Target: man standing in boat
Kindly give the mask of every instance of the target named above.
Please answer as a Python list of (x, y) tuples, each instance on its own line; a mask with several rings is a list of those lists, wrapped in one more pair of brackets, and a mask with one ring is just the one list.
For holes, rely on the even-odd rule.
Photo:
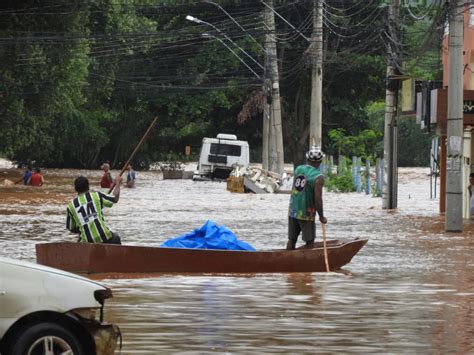
[(315, 217), (316, 212), (318, 213), (320, 222), (326, 224), (328, 220), (324, 217), (322, 195), (324, 183), (324, 177), (319, 169), (324, 155), (320, 147), (312, 146), (306, 154), (307, 164), (301, 165), (296, 168), (294, 172), (294, 178), (289, 207), (288, 230), (288, 237), (287, 250), (294, 250), (296, 245), (298, 235), (302, 232), (302, 239), (306, 243), (305, 248), (313, 248), (316, 234)]
[(101, 192), (89, 192), (89, 181), (85, 176), (80, 176), (75, 179), (74, 185), (78, 196), (71, 200), (67, 206), (67, 217), (66, 226), (69, 231), (80, 234), (80, 242), (89, 243), (121, 244), (121, 240), (119, 236), (111, 231), (106, 225), (103, 214), (103, 207), (111, 207), (119, 201), (120, 191), (121, 176), (117, 176), (115, 180), (115, 187), (112, 195), (108, 195)]

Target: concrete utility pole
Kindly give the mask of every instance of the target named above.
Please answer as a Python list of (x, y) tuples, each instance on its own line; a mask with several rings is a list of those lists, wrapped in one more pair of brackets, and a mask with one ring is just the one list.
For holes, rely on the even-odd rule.
[[(264, 62), (264, 76), (263, 89), (264, 93), (263, 114), (262, 121), (263, 119), (262, 136), (262, 168), (266, 170), (270, 170), (270, 150), (275, 151), (275, 147), (270, 147), (270, 140), (273, 144), (274, 139), (270, 139), (270, 135), (274, 133), (271, 129), (272, 120), (272, 108), (271, 110), (272, 94), (271, 66), (268, 48), (268, 44), (270, 41), (270, 34), (267, 30), (265, 34)], [(265, 25), (268, 21), (268, 12), (266, 9), (263, 15)]]
[(311, 38), (312, 79), (311, 103), (310, 118), (310, 123), (309, 146), (314, 145), (321, 147), (322, 145), (322, 82), (323, 70), (322, 66), (323, 50), (323, 7), (322, 0), (313, 0), (313, 30)]
[[(263, 89), (264, 93), (263, 114), (262, 121), (263, 119), (262, 136), (262, 168), (265, 170), (269, 170), (269, 139), (270, 133), (271, 113), (271, 107), (268, 101), (271, 100), (271, 81), (268, 77), (267, 70), (265, 70), (264, 79)], [(267, 62), (265, 66), (267, 68)], [(265, 54), (265, 58), (267, 57)], [(267, 59), (264, 60), (267, 61)]]
[(281, 174), (284, 170), (284, 157), (283, 142), (280, 98), (279, 83), (279, 76), (277, 59), (276, 36), (274, 16), (273, 10), (273, 0), (268, 0), (265, 9), (264, 21), (266, 36), (265, 48), (268, 56), (271, 79), (271, 95), (272, 99), (271, 106), (271, 113), (269, 147), (269, 170)]
[(462, 169), (463, 147), (463, 45), (464, 23), (463, 6), (464, 0), (451, 0), (450, 4), (448, 45), (449, 53), (448, 107), (447, 128), (447, 166), (445, 230), (452, 232), (460, 232), (463, 230), (462, 207)]
[(386, 93), (384, 136), (384, 179), (382, 195), (382, 209), (393, 209), (397, 207), (397, 166), (398, 146), (397, 148), (398, 134), (397, 99), (399, 82), (395, 76), (397, 72), (398, 61), (397, 56), (397, 49), (399, 21), (400, 5), (398, 0), (390, 0), (389, 5), (388, 32), (389, 30), (388, 47), (387, 82)]
[[(272, 101), (272, 91), (271, 64), (269, 52), (270, 34), (269, 30), (265, 30), (265, 40), (264, 45), (265, 49), (264, 80), (264, 89), (266, 102), (264, 102), (262, 137), (262, 168), (266, 170), (271, 170), (271, 168), (274, 164), (271, 157), (271, 152), (275, 152), (274, 141), (272, 137), (274, 133), (272, 127), (273, 118), (272, 117), (272, 107), (270, 102)], [(267, 9), (265, 9), (263, 15), (264, 25), (268, 27), (269, 19), (269, 14)], [(273, 154), (275, 157), (276, 153)]]
[(273, 111), (271, 102), (273, 101), (272, 94), (272, 75), (270, 53), (270, 49), (269, 44), (271, 40), (271, 34), (268, 28), (270, 22), (269, 18), (270, 14), (267, 8), (263, 13), (263, 21), (265, 28), (265, 74), (264, 76), (265, 98), (270, 100), (264, 103), (264, 111), (262, 151), (262, 169), (271, 170), (275, 167), (276, 156), (275, 137), (274, 139), (275, 132), (273, 122)]

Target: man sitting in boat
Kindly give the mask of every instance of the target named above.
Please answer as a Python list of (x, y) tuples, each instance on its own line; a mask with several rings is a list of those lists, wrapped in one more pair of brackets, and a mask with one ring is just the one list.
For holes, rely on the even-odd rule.
[(320, 147), (312, 146), (306, 154), (307, 164), (298, 166), (294, 172), (294, 178), (289, 207), (288, 237), (287, 250), (294, 250), (295, 248), (298, 236), (301, 231), (303, 240), (306, 243), (305, 248), (313, 248), (316, 234), (315, 217), (317, 211), (321, 223), (326, 224), (328, 220), (324, 217), (322, 195), (324, 183), (324, 177), (319, 169), (324, 155)]
[(108, 229), (103, 216), (103, 207), (111, 207), (119, 201), (120, 191), (121, 176), (117, 176), (115, 180), (116, 184), (112, 195), (108, 195), (101, 192), (89, 192), (89, 181), (85, 176), (80, 176), (75, 179), (74, 185), (78, 196), (71, 200), (67, 206), (67, 219), (66, 226), (71, 232), (80, 234), (80, 242), (89, 243), (98, 243), (121, 244), (121, 240), (119, 236)]

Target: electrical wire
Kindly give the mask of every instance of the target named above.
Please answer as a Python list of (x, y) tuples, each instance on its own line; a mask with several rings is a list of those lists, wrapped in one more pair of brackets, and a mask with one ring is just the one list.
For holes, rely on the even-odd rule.
[[(157, 25), (157, 30), (150, 32), (139, 31), (135, 33), (103, 33), (99, 32), (87, 34), (49, 31), (9, 31), (4, 29), (0, 33), (0, 46), (26, 46), (24, 52), (17, 53), (16, 66), (48, 65), (48, 48), (55, 46), (77, 46), (77, 51), (70, 54), (72, 58), (82, 58), (81, 48), (88, 48), (90, 60), (101, 62), (116, 60), (118, 65), (133, 66), (135, 70), (122, 74), (117, 83), (124, 86), (136, 85), (148, 78), (151, 84), (140, 89), (161, 90), (160, 83), (177, 83), (172, 89), (195, 90), (197, 86), (180, 84), (200, 77), (196, 74), (185, 75), (183, 70), (189, 62), (194, 60), (214, 45), (201, 38), (201, 32), (210, 32), (208, 27), (199, 25), (165, 28), (166, 22)], [(330, 0), (326, 0), (323, 10), (324, 29), (331, 44), (331, 52), (325, 63), (336, 63), (341, 56), (359, 52), (375, 53), (381, 50), (378, 45), (380, 41), (393, 52), (397, 62), (416, 57), (408, 51), (413, 49), (404, 41), (422, 33), (418, 32), (405, 33), (406, 37), (401, 39), (394, 36), (385, 28), (385, 22), (381, 19), (386, 7), (381, 6), (382, 0), (351, 1), (348, 8), (345, 2), (334, 2), (343, 6), (333, 5)], [(21, 9), (0, 10), (0, 20), (5, 21), (10, 15), (38, 18), (51, 16), (80, 14), (91, 16), (106, 14), (136, 12), (136, 16), (144, 16), (151, 19), (169, 15), (184, 16), (190, 13), (199, 14), (200, 18), (212, 23), (247, 50), (252, 48), (252, 43), (246, 40), (246, 34), (236, 28), (235, 23), (210, 5), (205, 8), (201, 2), (192, 1), (174, 6), (152, 5), (146, 1), (134, 1), (134, 5), (118, 1), (113, 2), (114, 9), (101, 9), (96, 6), (77, 10), (75, 1), (63, 1), (61, 5), (55, 5)], [(278, 46), (288, 46), (292, 48), (291, 58), (286, 57), (280, 76), (283, 81), (293, 80), (307, 71), (310, 63), (307, 44), (297, 38), (311, 29), (312, 21), (311, 11), (306, 11), (291, 31), (278, 24), (275, 32), (269, 30), (262, 22), (260, 13), (265, 7), (257, 2), (244, 2), (244, 6), (225, 7), (244, 29), (256, 37), (265, 45), (265, 35), (278, 42)], [(224, 75), (209, 75), (211, 81), (225, 81), (232, 77), (231, 73), (241, 76), (239, 85), (262, 85), (253, 81), (249, 72), (242, 66), (237, 70), (226, 70)], [(291, 25), (291, 17), (298, 9), (307, 10), (311, 1), (295, 1), (275, 8)], [(425, 35), (422, 46), (415, 52), (421, 59), (423, 51), (429, 50), (432, 39), (440, 33), (437, 29)], [(407, 7), (411, 20), (429, 20), (431, 12), (440, 5), (438, 0), (423, 15), (415, 14)], [(153, 74), (147, 77), (146, 69), (156, 60), (156, 66), (166, 68), (167, 75)], [(30, 53), (30, 46), (40, 46), (44, 49), (34, 54)], [(211, 84), (210, 88), (200, 88), (204, 90), (220, 89), (226, 85)], [(261, 58), (262, 53), (257, 52), (255, 58)]]

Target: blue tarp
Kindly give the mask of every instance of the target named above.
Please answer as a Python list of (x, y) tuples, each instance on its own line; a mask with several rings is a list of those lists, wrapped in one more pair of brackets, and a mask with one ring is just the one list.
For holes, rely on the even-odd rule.
[(166, 241), (160, 245), (161, 247), (180, 248), (203, 249), (237, 250), (255, 251), (255, 249), (248, 243), (238, 240), (234, 233), (229, 229), (223, 225), (219, 227), (215, 222), (208, 220), (201, 227), (189, 233)]

